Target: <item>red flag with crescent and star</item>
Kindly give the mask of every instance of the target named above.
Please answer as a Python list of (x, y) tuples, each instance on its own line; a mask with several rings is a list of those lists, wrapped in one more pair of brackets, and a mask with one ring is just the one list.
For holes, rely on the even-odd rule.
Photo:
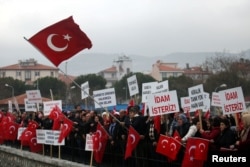
[(208, 150), (209, 146), (209, 140), (201, 138), (197, 138), (193, 137), (190, 139), (195, 140), (196, 146), (196, 148), (194, 156), (195, 159), (200, 160), (206, 161), (207, 159)]
[(93, 143), (94, 157), (97, 163), (101, 163), (102, 161), (106, 146), (108, 139), (108, 134), (102, 125), (98, 122), (97, 127), (97, 129), (93, 136)]
[(172, 160), (176, 160), (177, 154), (178, 154), (181, 147), (181, 143), (177, 141), (177, 140), (172, 137), (169, 137), (164, 135), (160, 135), (160, 138), (159, 138), (157, 146), (156, 151), (157, 152), (161, 154), (166, 156)]
[(36, 136), (36, 130), (39, 126), (37, 122), (32, 120), (33, 121), (29, 121), (27, 128), (23, 131), (19, 139), (21, 140), (21, 145), (24, 146), (29, 146), (30, 144), (30, 139), (35, 136)]
[(204, 162), (207, 158), (208, 148), (209, 141), (205, 139), (197, 138), (193, 137), (189, 137), (191, 138), (188, 138), (185, 151), (184, 157), (182, 163), (182, 167), (193, 166), (199, 167), (203, 167)]
[(58, 140), (58, 141), (60, 144), (63, 140), (64, 139), (67, 137), (72, 130), (73, 128), (73, 122), (71, 120), (64, 116), (64, 117), (60, 133)]
[(89, 50), (92, 46), (92, 43), (88, 37), (80, 28), (74, 21), (72, 16), (70, 16), (70, 17), (60, 21), (42, 30), (27, 40), (40, 51), (56, 66), (57, 66), (63, 61), (68, 59), (76, 54), (82, 50), (88, 48)]
[(175, 129), (173, 136), (173, 138), (180, 142), (181, 142), (181, 137), (178, 131), (176, 130)]
[(138, 132), (131, 126), (130, 125), (127, 139), (126, 150), (125, 155), (125, 159), (128, 159), (126, 158), (131, 157), (132, 153), (132, 152), (136, 147), (140, 140), (140, 136)]
[(54, 121), (53, 122), (52, 130), (60, 130), (61, 126), (61, 124), (65, 116), (62, 112), (60, 108), (57, 106), (56, 106), (50, 111), (49, 118)]

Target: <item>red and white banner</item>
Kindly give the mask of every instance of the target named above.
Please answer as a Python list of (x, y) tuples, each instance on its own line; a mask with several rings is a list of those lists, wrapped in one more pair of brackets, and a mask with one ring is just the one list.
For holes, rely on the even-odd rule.
[(224, 90), (219, 92), (219, 96), (221, 100), (222, 105), (222, 110), (224, 115), (227, 114), (231, 114), (235, 113), (244, 112), (246, 109), (244, 97), (243, 92), (241, 87), (237, 87), (235, 88)]
[(148, 101), (149, 115), (151, 116), (162, 115), (172, 113), (179, 112), (179, 107), (177, 95), (176, 90), (172, 90), (174, 91), (170, 91), (162, 93), (152, 94), (148, 95)]

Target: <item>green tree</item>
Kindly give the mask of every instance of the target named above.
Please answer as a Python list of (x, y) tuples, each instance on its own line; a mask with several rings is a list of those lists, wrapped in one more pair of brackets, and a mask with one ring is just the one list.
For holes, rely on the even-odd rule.
[(136, 73), (130, 73), (126, 75), (119, 81), (114, 84), (115, 92), (116, 90), (116, 95), (118, 102), (120, 102), (128, 100), (128, 99), (125, 98), (130, 98), (129, 96), (129, 92), (127, 82), (127, 78), (132, 77), (130, 76), (136, 75), (138, 85), (139, 89), (139, 95), (136, 97), (140, 97), (142, 92), (142, 83), (152, 82), (157, 81), (154, 78), (148, 75), (143, 74), (143, 73), (138, 72)]
[(238, 87), (242, 87), (242, 88), (244, 95), (245, 96), (250, 95), (249, 86), (249, 81), (248, 81), (244, 78), (239, 77), (237, 73), (238, 72), (220, 72), (220, 73), (212, 75), (209, 77), (204, 85), (204, 90), (210, 93), (214, 92), (216, 88), (222, 84), (226, 84), (227, 85), (227, 89), (232, 88)]
[(169, 90), (176, 90), (177, 92), (177, 94), (178, 98), (183, 97), (189, 96), (188, 95), (188, 88), (194, 86), (194, 81), (189, 77), (184, 76), (186, 75), (182, 75), (178, 77), (170, 77), (168, 78), (169, 84)]
[[(24, 82), (20, 81), (21, 80), (14, 79), (11, 77), (7, 77), (5, 78), (1, 78), (0, 81), (0, 91), (1, 89), (0, 98), (3, 99), (8, 98), (12, 96), (12, 91), (13, 91), (15, 92), (13, 92), (15, 96), (22, 94), (26, 92), (26, 87), (27, 87)], [(6, 84), (10, 85), (7, 88)], [(12, 89), (13, 87), (13, 90)]]
[[(43, 77), (45, 78), (40, 78), (36, 81), (35, 81), (33, 86), (32, 86), (28, 88), (31, 90), (38, 88), (40, 90), (41, 94), (41, 96), (49, 98), (52, 98), (51, 95), (52, 92), (53, 97), (54, 100), (63, 100), (65, 99), (66, 91), (66, 84), (60, 80), (56, 78), (52, 77)], [(39, 84), (38, 87), (36, 84)], [(35, 88), (34, 85), (35, 85), (37, 86)]]
[[(71, 100), (71, 101), (74, 105), (79, 104), (82, 102), (81, 97), (81, 88), (77, 87), (84, 83), (88, 81), (90, 90), (89, 91), (90, 96), (94, 95), (93, 94), (93, 91), (98, 90), (105, 89), (105, 86), (107, 82), (103, 77), (95, 74), (88, 74), (86, 75), (82, 75), (78, 76), (70, 86), (73, 87), (74, 85), (75, 89), (70, 90)], [(88, 100), (89, 102), (94, 101), (90, 98), (87, 98), (90, 100)], [(74, 84), (77, 83), (78, 85)]]

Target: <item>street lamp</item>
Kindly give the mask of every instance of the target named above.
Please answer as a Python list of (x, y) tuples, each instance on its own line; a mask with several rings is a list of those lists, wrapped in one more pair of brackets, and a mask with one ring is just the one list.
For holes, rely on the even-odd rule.
[(215, 88), (215, 92), (217, 92), (217, 89), (222, 88), (226, 88), (228, 86), (225, 84), (221, 84), (221, 85)]
[(10, 84), (5, 84), (6, 87), (8, 87), (12, 88), (12, 99), (14, 96), (14, 90), (13, 86), (9, 85)]

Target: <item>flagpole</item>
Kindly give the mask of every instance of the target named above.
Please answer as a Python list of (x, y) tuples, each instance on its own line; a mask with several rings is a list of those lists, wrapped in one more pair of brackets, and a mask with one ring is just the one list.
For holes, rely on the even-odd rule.
[[(52, 159), (53, 154), (52, 156), (52, 148), (53, 150), (52, 145), (50, 145), (50, 156)], [(53, 101), (53, 93), (51, 89), (50, 88), (50, 92), (52, 101)]]
[(202, 110), (200, 108), (199, 113), (199, 119), (200, 125), (200, 129), (203, 129), (202, 122)]

